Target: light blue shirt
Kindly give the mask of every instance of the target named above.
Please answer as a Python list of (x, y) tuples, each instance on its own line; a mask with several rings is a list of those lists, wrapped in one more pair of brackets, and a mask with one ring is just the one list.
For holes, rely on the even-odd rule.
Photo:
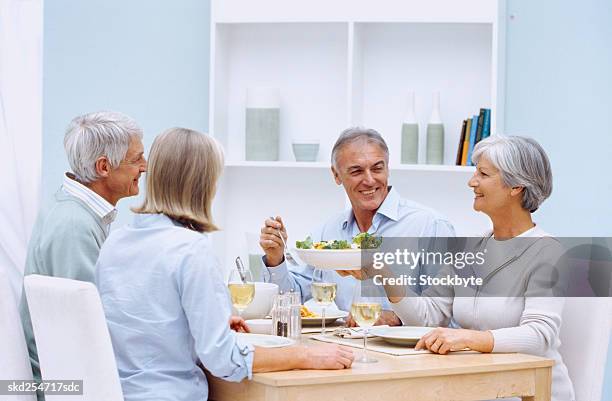
[(234, 381), (251, 378), (254, 348), (250, 345), (241, 344), (235, 332), (229, 329), (230, 308), (229, 293), (223, 281), (218, 261), (212, 254), (210, 242), (207, 236), (184, 228), (162, 214), (136, 214), (133, 223), (112, 232), (102, 247), (96, 268), (96, 281), (106, 316), (115, 354), (125, 400), (187, 401), (206, 400), (208, 396), (208, 386), (204, 373), (196, 364), (199, 360), (210, 373), (225, 380)]
[[(403, 199), (395, 189), (391, 188), (387, 196), (375, 214), (368, 233), (383, 237), (455, 237), (453, 225), (443, 217), (434, 211), (415, 202)], [(280, 266), (264, 268), (263, 277), (265, 281), (278, 284), (280, 289), (287, 291), (291, 288), (301, 293), (303, 303), (312, 297), (310, 288), (314, 270), (312, 266), (288, 266), (284, 260)], [(326, 240), (351, 240), (360, 231), (351, 208), (340, 213), (310, 235), (314, 242)], [(325, 281), (337, 283), (336, 303), (339, 309), (349, 312), (357, 279), (350, 276), (343, 277), (332, 271), (326, 270), (316, 270), (317, 274), (321, 274)], [(382, 301), (384, 309), (391, 309), (385, 297)], [(420, 274), (417, 268), (414, 274)]]

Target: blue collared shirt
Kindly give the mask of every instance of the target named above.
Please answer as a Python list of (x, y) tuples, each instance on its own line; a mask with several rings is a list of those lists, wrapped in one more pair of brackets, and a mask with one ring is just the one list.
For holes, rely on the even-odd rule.
[[(436, 212), (415, 202), (403, 199), (395, 189), (391, 188), (387, 196), (375, 214), (368, 233), (383, 237), (455, 237), (454, 229), (450, 222)], [(288, 268), (286, 262), (276, 267), (264, 267), (264, 281), (271, 282), (278, 284), (280, 289), (287, 291), (291, 288), (301, 293), (303, 303), (312, 297), (310, 288), (314, 270), (312, 266), (292, 266)], [(340, 213), (311, 234), (311, 238), (314, 242), (326, 240), (350, 240), (361, 232), (351, 209)], [(336, 303), (339, 309), (349, 311), (352, 301), (354, 289), (358, 281), (351, 276), (343, 277), (332, 271), (316, 271), (323, 275), (325, 281), (337, 283)], [(391, 309), (386, 298), (382, 298), (383, 309)]]
[(106, 316), (115, 354), (125, 400), (165, 400), (180, 401), (207, 400), (209, 387), (202, 369), (196, 365), (198, 361), (213, 375), (229, 381), (240, 381), (245, 378), (251, 378), (254, 348), (250, 345), (242, 344), (234, 331), (229, 329), (230, 305), (229, 296), (218, 261), (213, 255), (208, 236), (184, 228), (162, 214), (136, 214), (133, 223), (112, 232), (102, 247), (96, 268), (96, 281)]

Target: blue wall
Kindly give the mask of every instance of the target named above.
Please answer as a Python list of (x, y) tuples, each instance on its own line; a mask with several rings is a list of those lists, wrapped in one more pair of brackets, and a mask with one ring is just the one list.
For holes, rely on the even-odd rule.
[[(526, 133), (540, 141), (550, 156), (554, 177), (554, 190), (551, 199), (546, 201), (536, 218), (538, 223), (548, 231), (565, 236), (612, 236), (612, 184), (610, 163), (612, 159), (612, 3), (608, 0), (587, 0), (578, 2), (570, 0), (508, 0), (508, 15), (514, 15), (507, 25), (507, 48), (506, 133)], [(612, 346), (609, 351), (606, 376), (602, 400), (612, 401)]]
[[(86, 112), (111, 109), (123, 112), (135, 118), (143, 127), (145, 148), (149, 148), (153, 138), (164, 129), (174, 126), (183, 126), (206, 132), (208, 128), (209, 35), (210, 23), (209, 0), (131, 0), (127, 1), (109, 0), (50, 0), (45, 2), (44, 16), (43, 139), (43, 199), (48, 199), (61, 184), (62, 174), (68, 167), (62, 144), (64, 131), (72, 117)], [(129, 219), (128, 207), (138, 200), (132, 198), (119, 201), (120, 216), (115, 226), (121, 225)], [(141, 190), (145, 180), (141, 179)]]

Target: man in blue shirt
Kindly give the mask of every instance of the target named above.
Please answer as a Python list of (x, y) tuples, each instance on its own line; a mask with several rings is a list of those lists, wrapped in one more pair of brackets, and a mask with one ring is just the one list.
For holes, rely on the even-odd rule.
[[(451, 237), (455, 235), (453, 227), (447, 220), (434, 211), (419, 204), (402, 198), (394, 187), (388, 186), (389, 168), (389, 154), (387, 144), (379, 133), (372, 129), (353, 127), (342, 132), (332, 149), (332, 173), (337, 184), (343, 186), (352, 206), (350, 210), (343, 211), (326, 223), (311, 235), (312, 241), (333, 240), (351, 240), (355, 235), (364, 232), (384, 237)], [(312, 266), (288, 266), (284, 258), (283, 243), (278, 234), (280, 230), (284, 238), (288, 238), (281, 216), (274, 219), (267, 219), (261, 231), (260, 244), (264, 251), (264, 280), (278, 284), (281, 290), (293, 289), (300, 292), (303, 302), (311, 298), (310, 287), (314, 271)], [(356, 279), (347, 275), (339, 275), (332, 271), (317, 270), (317, 274), (323, 274), (325, 281), (337, 283), (336, 303), (341, 310), (350, 310)], [(377, 324), (401, 325), (401, 320), (390, 310), (384, 310)]]

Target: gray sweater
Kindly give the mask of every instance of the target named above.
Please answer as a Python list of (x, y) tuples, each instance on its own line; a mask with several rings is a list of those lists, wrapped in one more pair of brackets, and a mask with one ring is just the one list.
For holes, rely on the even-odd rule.
[[(104, 223), (86, 203), (60, 189), (55, 195), (53, 200), (45, 209), (41, 211), (34, 226), (29, 244), (24, 275), (37, 274), (79, 280), (83, 281), (94, 282), (94, 269), (102, 244), (106, 240), (107, 234)], [(20, 312), (35, 380), (40, 380), (41, 376), (36, 347), (25, 292), (23, 290), (20, 306)], [(43, 399), (39, 393), (39, 400)]]

